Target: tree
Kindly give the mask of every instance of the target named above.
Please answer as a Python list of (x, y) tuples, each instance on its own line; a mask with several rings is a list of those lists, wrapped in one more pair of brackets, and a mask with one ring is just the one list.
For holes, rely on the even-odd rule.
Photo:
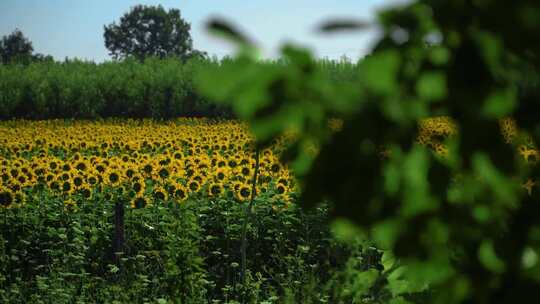
[(32, 43), (26, 38), (20, 30), (16, 29), (9, 36), (4, 36), (0, 42), (0, 57), (2, 64), (7, 64), (15, 61), (18, 62), (27, 62), (31, 60), (33, 49)]
[(117, 59), (132, 56), (140, 60), (150, 56), (155, 56), (161, 58), (172, 56), (176, 57), (185, 58), (190, 57), (193, 51), (192, 46), (193, 43), (190, 34), (191, 25), (182, 18), (178, 9), (171, 9), (167, 11), (161, 6), (152, 6), (136, 5), (121, 18), (119, 24), (112, 23), (104, 27), (104, 36), (106, 48), (110, 51), (110, 55)]

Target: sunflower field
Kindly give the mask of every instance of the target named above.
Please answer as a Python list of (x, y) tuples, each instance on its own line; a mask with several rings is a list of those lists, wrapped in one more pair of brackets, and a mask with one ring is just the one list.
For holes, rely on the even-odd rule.
[[(366, 271), (380, 264), (379, 251), (364, 244), (341, 242), (334, 238), (326, 221), (327, 209), (323, 207), (306, 213), (294, 204), (299, 189), (290, 169), (279, 160), (290, 138), (285, 136), (260, 151), (257, 165), (253, 139), (244, 124), (236, 121), (195, 118), (181, 118), (167, 121), (124, 119), (91, 120), (12, 120), (0, 122), (0, 264), (0, 302), (19, 303), (34, 301), (38, 303), (109, 302), (123, 303), (144, 302), (203, 303), (209, 301), (232, 303), (239, 301), (258, 303), (262, 301), (293, 302), (309, 297), (315, 302), (330, 297), (313, 291), (320, 285), (338, 281), (336, 270), (345, 267), (348, 258), (354, 256), (378, 256), (362, 264)], [(124, 220), (121, 252), (114, 252), (117, 205), (122, 206)], [(246, 270), (242, 270), (242, 246), (246, 241), (249, 245), (246, 249)], [(252, 184), (255, 168), (258, 172), (255, 189)], [(250, 213), (245, 227), (247, 205)]]
[[(130, 203), (131, 208), (143, 208), (153, 204), (181, 203), (191, 197), (224, 197), (243, 202), (250, 198), (252, 189), (250, 184), (255, 166), (251, 136), (242, 124), (232, 121), (212, 121), (204, 119), (181, 119), (160, 124), (149, 120), (138, 121), (130, 120), (111, 120), (99, 122), (79, 121), (68, 123), (61, 121), (14, 121), (0, 124), (0, 159), (2, 166), (1, 172), (0, 205), (6, 209), (23, 205), (34, 190), (43, 189), (53, 195), (62, 197), (66, 203), (66, 208), (76, 208), (94, 195), (105, 194), (109, 196), (116, 196)], [(261, 152), (257, 192), (275, 200), (289, 204), (296, 186), (288, 169), (280, 163), (278, 156), (284, 144), (278, 141), (271, 147)]]

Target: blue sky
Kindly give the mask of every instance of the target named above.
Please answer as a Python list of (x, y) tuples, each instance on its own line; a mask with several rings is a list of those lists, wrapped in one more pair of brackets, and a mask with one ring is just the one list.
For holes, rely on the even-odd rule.
[(0, 0), (0, 36), (7, 35), (18, 27), (32, 42), (36, 52), (53, 55), (57, 59), (61, 60), (67, 57), (101, 61), (109, 59), (108, 52), (103, 43), (103, 26), (119, 19), (126, 12), (133, 6), (139, 4), (155, 5), (160, 4), (167, 8), (179, 8), (183, 17), (192, 25), (192, 34), (195, 48), (203, 50), (220, 57), (232, 53), (234, 49), (228, 44), (206, 33), (204, 29), (205, 21), (214, 16), (227, 18), (253, 38), (263, 50), (265, 57), (277, 57), (279, 46), (284, 42), (292, 42), (312, 49), (317, 56), (322, 57), (338, 58), (344, 54), (354, 58), (364, 55), (370, 48), (376, 35), (374, 31), (333, 35), (329, 36), (316, 33), (315, 28), (317, 24), (331, 17), (357, 17), (363, 19), (372, 19), (377, 9), (393, 4), (407, 2), (406, 0), (280, 0), (173, 0), (159, 1), (141, 0), (137, 1), (127, 0)]

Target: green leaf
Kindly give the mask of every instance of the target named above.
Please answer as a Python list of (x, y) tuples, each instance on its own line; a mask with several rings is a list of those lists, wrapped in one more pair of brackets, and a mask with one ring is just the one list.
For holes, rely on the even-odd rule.
[(428, 155), (426, 149), (420, 146), (416, 146), (401, 160), (402, 166), (403, 192), (402, 214), (407, 217), (413, 217), (424, 212), (434, 210), (438, 208), (438, 202), (430, 196), (429, 189), (428, 175), (429, 163)]
[(478, 250), (478, 257), (481, 263), (489, 270), (495, 273), (503, 273), (505, 270), (505, 263), (497, 255), (494, 248), (492, 241), (487, 240), (482, 242), (482, 243)]
[(401, 58), (398, 52), (394, 50), (385, 50), (365, 58), (360, 64), (360, 76), (361, 80), (366, 87), (368, 89), (377, 94), (385, 95), (389, 95), (397, 93), (399, 89), (399, 85), (397, 81), (397, 75), (401, 61)]
[(448, 92), (447, 91), (446, 75), (441, 72), (426, 72), (421, 75), (416, 84), (416, 92), (420, 98), (431, 101), (436, 100), (440, 100), (446, 97)]
[(483, 110), (485, 116), (491, 118), (501, 118), (507, 116), (512, 113), (515, 108), (517, 104), (517, 89), (513, 87), (508, 88), (491, 93), (486, 100)]
[(433, 64), (438, 66), (447, 64), (449, 60), (451, 55), (450, 51), (446, 48), (441, 46), (437, 46), (432, 49), (429, 55), (430, 60)]
[(392, 248), (399, 235), (402, 223), (397, 219), (390, 219), (376, 224), (373, 229), (372, 232), (373, 239), (376, 243), (379, 248), (384, 249), (388, 249)]
[(356, 225), (348, 219), (342, 218), (336, 218), (331, 224), (331, 230), (333, 234), (336, 238), (345, 242), (351, 243), (352, 242), (357, 241), (362, 238), (366, 238), (364, 232)]

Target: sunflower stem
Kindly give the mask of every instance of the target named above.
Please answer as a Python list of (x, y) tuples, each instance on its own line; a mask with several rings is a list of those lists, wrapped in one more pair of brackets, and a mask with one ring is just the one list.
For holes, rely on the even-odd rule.
[(255, 169), (253, 174), (252, 187), (251, 198), (249, 203), (245, 209), (245, 215), (242, 227), (241, 238), (242, 236), (241, 251), (241, 282), (243, 286), (245, 283), (245, 278), (247, 263), (247, 252), (246, 254), (247, 246), (247, 226), (248, 222), (251, 218), (252, 214), (252, 208), (256, 194), (256, 184), (258, 175), (259, 167), (259, 158), (260, 150), (257, 145), (255, 152)]

